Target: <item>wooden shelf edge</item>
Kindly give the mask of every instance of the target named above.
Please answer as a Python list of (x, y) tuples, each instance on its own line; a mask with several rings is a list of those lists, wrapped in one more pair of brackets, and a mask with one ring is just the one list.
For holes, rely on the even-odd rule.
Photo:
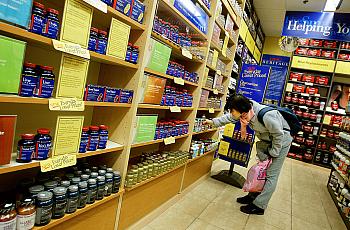
[[(166, 110), (170, 110), (170, 107), (172, 106), (164, 106), (149, 104), (144, 104), (140, 103), (142, 104), (138, 104), (138, 108), (141, 109), (153, 109)], [(181, 107), (180, 106), (181, 110), (188, 111), (195, 109), (192, 107)]]
[[(152, 70), (148, 68), (144, 68), (146, 69), (144, 71), (150, 74), (151, 74), (161, 77), (166, 78), (172, 80), (176, 77), (169, 75), (165, 74)], [(185, 84), (193, 86), (198, 87), (198, 84), (197, 83), (189, 82), (191, 81), (184, 80)]]
[(212, 13), (211, 13), (210, 9), (207, 8), (204, 3), (200, 0), (196, 0), (196, 1), (206, 13), (209, 17), (212, 17)]
[(78, 159), (87, 157), (100, 155), (102, 154), (114, 152), (121, 151), (125, 148), (124, 147), (123, 145), (119, 147), (114, 147), (106, 149), (102, 149), (95, 151), (83, 153), (78, 153), (77, 156)]
[(182, 167), (186, 166), (187, 162), (186, 163), (179, 165), (172, 169), (168, 171), (163, 173), (156, 176), (143, 181), (130, 188), (125, 188), (126, 192), (128, 192), (140, 187), (153, 181), (159, 178), (164, 176), (165, 175), (169, 174)]
[(91, 51), (90, 52), (91, 60), (108, 64), (120, 66), (126, 67), (132, 69), (137, 69), (139, 68), (139, 64), (134, 64), (118, 58), (107, 55), (101, 54)]
[(108, 14), (110, 14), (118, 19), (120, 19), (130, 26), (131, 26), (131, 28), (136, 30), (140, 30), (144, 31), (146, 28), (147, 27), (143, 24), (141, 24), (134, 20), (130, 17), (127, 16), (113, 8), (109, 6), (108, 7)]
[(158, 2), (162, 4), (172, 12), (177, 15), (177, 17), (181, 18), (184, 22), (186, 24), (189, 26), (201, 36), (199, 37), (206, 41), (208, 40), (207, 35), (206, 35), (201, 31), (188, 19), (182, 14), (169, 2), (168, 1), (170, 0), (161, 0)]
[[(201, 88), (209, 91), (214, 92), (214, 89), (212, 89), (207, 87), (203, 87)], [(224, 95), (226, 93), (219, 91), (218, 90), (218, 94)]]
[(218, 130), (217, 128), (213, 128), (215, 129), (211, 129), (203, 131), (197, 132), (193, 132), (193, 135), (196, 135), (204, 133), (214, 132)]
[(86, 212), (90, 210), (107, 202), (117, 198), (122, 195), (125, 191), (124, 189), (120, 189), (120, 191), (119, 192), (115, 194), (111, 194), (111, 195), (100, 200), (95, 201), (95, 203), (91, 204), (87, 204), (86, 207), (85, 207), (81, 209), (77, 209), (77, 211), (73, 213), (69, 214), (65, 214), (65, 216), (59, 219), (52, 219), (50, 223), (44, 226), (36, 227), (33, 228), (33, 230), (44, 230), (49, 229), (62, 223), (73, 218)]
[(216, 151), (218, 149), (216, 149), (206, 152), (199, 156), (188, 160), (187, 164), (191, 163), (192, 162), (196, 161), (204, 157), (205, 156), (206, 156)]
[[(209, 111), (210, 108), (199, 108), (196, 110), (201, 111)], [(215, 112), (219, 112), (222, 110), (220, 109), (214, 109)]]
[[(139, 143), (135, 143), (131, 145), (131, 148), (134, 148), (150, 145), (164, 142), (164, 139), (156, 139), (158, 140), (154, 140), (146, 142)], [(184, 138), (189, 136), (191, 134), (187, 133), (189, 134), (186, 134), (174, 137), (175, 139), (175, 140)]]

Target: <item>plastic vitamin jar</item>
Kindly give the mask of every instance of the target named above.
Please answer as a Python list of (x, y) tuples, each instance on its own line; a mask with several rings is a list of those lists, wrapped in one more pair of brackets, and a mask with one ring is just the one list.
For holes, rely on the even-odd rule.
[(88, 50), (92, 51), (96, 51), (97, 50), (98, 38), (98, 29), (93, 27), (91, 27), (90, 32), (90, 34), (88, 46)]
[(96, 151), (99, 139), (99, 127), (97, 126), (90, 126), (89, 129), (89, 139), (87, 147), (88, 152), (89, 151)]
[(95, 202), (97, 193), (97, 184), (96, 179), (89, 179), (88, 182), (88, 189), (87, 204), (91, 204)]
[(31, 229), (33, 228), (35, 224), (36, 208), (34, 199), (30, 198), (27, 198), (20, 202), (20, 203), (18, 207), (17, 208), (17, 230), (26, 230)]
[(84, 208), (86, 205), (88, 197), (88, 184), (85, 180), (84, 182), (80, 182), (78, 186), (79, 188), (79, 195), (78, 206), (77, 206), (80, 210), (80, 208)]
[(108, 139), (108, 126), (104, 125), (100, 125), (99, 128), (99, 134), (98, 149), (105, 149), (106, 147), (106, 146)]
[(86, 151), (89, 140), (89, 127), (84, 127), (82, 130), (81, 138), (80, 142), (79, 153), (85, 153)]
[(53, 67), (49, 66), (40, 66), (39, 72), (40, 74), (40, 76), (38, 80), (37, 89), (37, 93), (34, 95), (40, 98), (48, 98), (52, 97), (55, 81), (55, 77), (53, 73)]
[(16, 216), (17, 216), (14, 203), (4, 203), (0, 208), (0, 229), (9, 230), (15, 230), (16, 228)]
[(60, 26), (58, 16), (59, 12), (56, 10), (48, 7), (45, 20), (45, 25), (43, 31), (43, 35), (45, 35), (45, 36), (53, 39), (57, 39), (58, 35), (59, 27)]
[(96, 52), (100, 53), (101, 54), (106, 54), (107, 44), (107, 32), (102, 30), (99, 30), (98, 39), (97, 48)]
[(31, 19), (29, 26), (29, 31), (38, 34), (42, 34), (45, 22), (45, 6), (42, 4), (37, 2), (33, 2), (32, 14)]
[(36, 69), (36, 65), (28, 62), (25, 62), (23, 68), (21, 81), (19, 89), (19, 96), (26, 97), (30, 97), (34, 96), (34, 92), (35, 93), (38, 81), (38, 74)]
[(103, 198), (105, 194), (105, 187), (106, 189), (105, 182), (105, 177), (103, 176), (98, 176), (97, 179), (97, 191), (96, 200), (100, 200), (103, 199)]
[(53, 198), (53, 203), (52, 218), (59, 219), (57, 218), (62, 218), (65, 214), (65, 213), (67, 206), (67, 188), (65, 187), (57, 187), (53, 189), (54, 199)]
[(44, 191), (37, 194), (37, 210), (35, 224), (39, 226), (42, 226), (48, 224), (51, 220), (52, 214), (53, 198), (52, 200), (53, 196), (52, 192)]
[(22, 134), (21, 136), (21, 140), (18, 141), (17, 154), (17, 156), (16, 161), (20, 163), (26, 163), (31, 162), (32, 158), (33, 154), (34, 156), (35, 147), (34, 134)]
[(50, 131), (48, 129), (42, 128), (37, 130), (37, 134), (35, 137), (35, 153), (33, 159), (40, 160), (44, 160), (48, 158), (52, 145), (52, 137), (48, 134), (50, 134)]
[(68, 187), (68, 193), (67, 206), (66, 213), (72, 213), (76, 211), (77, 209), (79, 196), (79, 192), (78, 189), (79, 189), (77, 185), (72, 185)]

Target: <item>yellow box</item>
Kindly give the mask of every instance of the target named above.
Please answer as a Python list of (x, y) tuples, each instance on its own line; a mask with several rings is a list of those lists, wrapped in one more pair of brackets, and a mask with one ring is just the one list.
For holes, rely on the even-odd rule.
[(293, 59), (291, 67), (296, 68), (304, 69), (309, 70), (313, 70), (326, 72), (333, 73), (335, 67), (336, 61), (334, 60), (328, 60), (312, 58), (302, 57), (294, 56)]
[(257, 62), (260, 63), (261, 53), (257, 46), (255, 46), (254, 52), (254, 56)]
[(227, 156), (229, 151), (230, 143), (225, 141), (220, 141), (219, 149), (218, 152), (219, 154)]
[(234, 132), (235, 124), (229, 124), (225, 125), (224, 133), (223, 135), (228, 137), (232, 137)]
[(239, 30), (239, 34), (243, 40), (245, 40), (247, 35), (248, 29), (248, 27), (244, 20), (241, 20), (241, 25)]
[(246, 41), (245, 42), (247, 47), (252, 54), (254, 53), (255, 43), (254, 39), (250, 33), (251, 32), (248, 32), (246, 37)]
[(350, 62), (338, 61), (336, 65), (335, 73), (350, 75)]

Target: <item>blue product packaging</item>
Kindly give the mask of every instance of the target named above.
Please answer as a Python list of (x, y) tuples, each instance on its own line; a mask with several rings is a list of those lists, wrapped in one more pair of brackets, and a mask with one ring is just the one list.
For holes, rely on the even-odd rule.
[(79, 153), (85, 153), (86, 151), (89, 140), (89, 127), (84, 127), (82, 130), (81, 138), (80, 142)]
[(31, 63), (25, 63), (23, 69), (22, 73), (22, 77), (19, 89), (19, 96), (28, 97), (33, 97), (37, 89), (37, 85), (39, 77), (37, 72), (36, 69), (36, 65)]
[(113, 6), (113, 0), (100, 0), (105, 3), (109, 6)]
[(116, 0), (115, 6), (116, 10), (117, 10), (128, 16), (132, 15), (131, 14), (132, 0)]
[(14, 0), (1, 0), (0, 3), (0, 20), (4, 20), (11, 23), (18, 25), (27, 29), (28, 29), (28, 27), (31, 15), (31, 11), (33, 3), (32, 0), (20, 0), (22, 1)]
[(132, 90), (128, 90), (122, 89), (120, 95), (120, 103), (126, 103), (131, 104), (133, 99), (133, 92)]
[(45, 23), (45, 16), (44, 11), (45, 13), (45, 7), (43, 4), (36, 2), (34, 2), (33, 5), (31, 19), (29, 26), (29, 31), (33, 32), (34, 33), (42, 35), (44, 27)]
[(40, 160), (44, 160), (48, 158), (52, 145), (52, 137), (48, 134), (50, 134), (50, 131), (47, 129), (39, 129), (37, 130), (37, 134), (35, 137), (35, 152), (33, 158), (33, 159)]
[(60, 26), (58, 16), (59, 12), (57, 10), (50, 8), (47, 9), (47, 10), (44, 27), (43, 30), (43, 35), (45, 35), (45, 36), (53, 39), (57, 39), (58, 35), (59, 27)]
[(101, 86), (89, 85), (87, 85), (85, 91), (84, 101), (91, 101), (102, 102), (103, 100), (105, 88)]
[(118, 89), (107, 87), (105, 87), (104, 96), (103, 102), (104, 100), (104, 102), (108, 102), (119, 103), (120, 96), (121, 90), (122, 89)]
[(42, 98), (48, 98), (52, 97), (52, 95), (55, 83), (55, 77), (53, 73), (53, 67), (47, 66), (40, 66), (39, 70), (38, 70), (40, 73), (40, 77), (38, 80), (37, 87), (37, 91), (35, 95), (33, 95)]
[(131, 18), (136, 21), (142, 24), (143, 22), (144, 15), (145, 9), (145, 5), (141, 2), (138, 0), (133, 0), (132, 9)]

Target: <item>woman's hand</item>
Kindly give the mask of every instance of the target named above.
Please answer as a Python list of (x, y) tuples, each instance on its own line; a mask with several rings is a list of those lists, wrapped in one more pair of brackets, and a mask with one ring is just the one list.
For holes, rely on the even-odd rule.
[(203, 124), (206, 125), (214, 125), (214, 122), (212, 120), (206, 119)]

